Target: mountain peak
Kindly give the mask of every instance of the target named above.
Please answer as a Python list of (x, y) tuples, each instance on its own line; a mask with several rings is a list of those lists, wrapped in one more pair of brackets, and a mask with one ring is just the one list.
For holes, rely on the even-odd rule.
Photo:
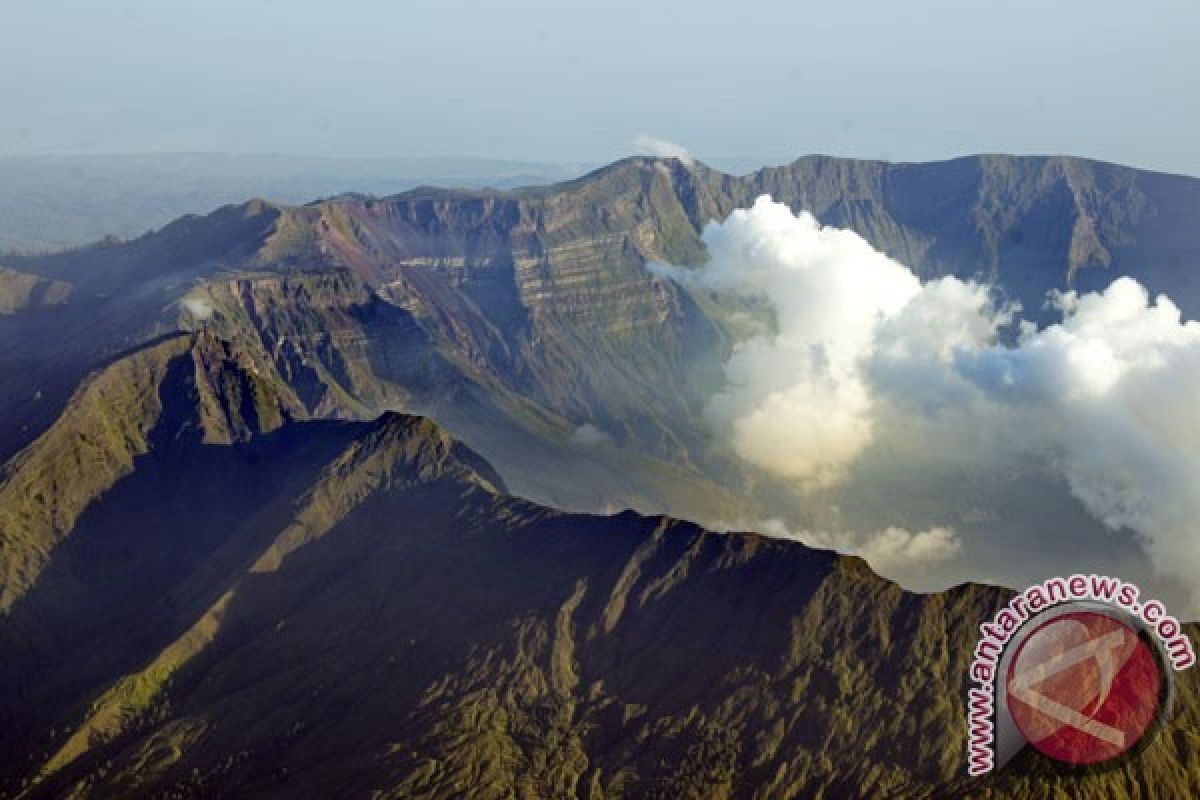
[(57, 544), (71, 532), (83, 511), (133, 470), (139, 458), (176, 442), (226, 445), (246, 441), (279, 428), (296, 410), (289, 398), (244, 353), (207, 330), (167, 335), (119, 358), (91, 374), (72, 395), (57, 422), (8, 463), (0, 480), (0, 614), (34, 583)]
[(369, 432), (362, 437), (356, 458), (363, 459), (383, 456), (382, 467), (385, 486), (395, 482), (408, 483), (448, 477), (478, 486), (492, 493), (507, 492), (504, 482), (496, 471), (480, 456), (456, 440), (442, 427), (427, 417), (406, 414), (394, 411), (386, 411), (371, 423)]

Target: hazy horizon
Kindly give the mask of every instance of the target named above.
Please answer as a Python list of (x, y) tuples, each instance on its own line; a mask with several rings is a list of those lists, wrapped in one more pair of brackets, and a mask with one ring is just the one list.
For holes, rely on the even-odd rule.
[(287, 4), (222, 0), (198, 6), (127, 1), (97, 7), (79, 0), (52, 0), (7, 11), (5, 48), (0, 52), (0, 95), (7, 112), (0, 124), (0, 156), (205, 153), (337, 158), (478, 158), (545, 163), (601, 164), (631, 153), (642, 134), (677, 142), (705, 163), (783, 163), (809, 153), (900, 161), (939, 160), (977, 153), (1073, 155), (1169, 172), (1200, 175), (1200, 154), (1192, 144), (1200, 119), (1190, 83), (1200, 71), (1200, 52), (1190, 45), (1200, 6), (1169, 2), (1155, 9), (1098, 7), (1072, 0), (1050, 6), (1026, 0), (982, 9), (937, 0), (903, 8), (874, 0), (820, 12), (773, 0), (749, 6), (621, 3), (580, 11), (540, 0), (495, 7), (471, 1), (394, 5), (368, 0), (350, 0), (335, 9), (309, 0)]
[[(557, 161), (528, 159), (512, 159), (466, 154), (419, 155), (415, 154), (369, 155), (364, 156), (294, 152), (244, 151), (169, 151), (55, 152), (16, 154), (0, 154), (0, 163), (13, 163), (157, 159), (277, 159), (284, 162), (365, 165), (375, 162), (395, 166), (454, 168), (471, 179), (471, 183), (462, 185), (438, 184), (440, 188), (475, 188), (475, 182), (487, 176), (471, 170), (471, 166), (494, 169), (523, 167), (553, 171), (557, 174), (544, 176), (536, 172), (532, 176), (541, 179), (530, 186), (549, 184), (581, 176), (628, 157), (663, 157), (662, 153), (648, 152), (631, 145), (628, 151), (604, 160)], [(846, 155), (836, 152), (813, 151), (775, 158), (737, 155), (691, 156), (694, 160), (720, 172), (736, 175), (745, 175), (764, 168), (784, 166), (806, 157), (824, 157), (853, 160), (877, 160), (897, 164), (934, 163), (989, 156), (1008, 156), (1022, 158), (1075, 158), (1143, 170), (1200, 179), (1200, 168), (1193, 172), (1154, 167), (1130, 162), (1066, 152), (975, 151), (921, 159), (888, 159)], [(490, 188), (509, 189), (513, 186), (502, 184)], [(355, 192), (360, 190), (350, 185), (344, 191)]]

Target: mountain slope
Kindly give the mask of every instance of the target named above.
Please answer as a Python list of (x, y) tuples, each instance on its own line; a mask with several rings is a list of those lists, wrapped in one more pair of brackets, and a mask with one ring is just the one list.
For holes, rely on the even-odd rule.
[[(31, 587), (1, 620), (3, 721), (0, 737), (0, 796), (43, 797), (709, 797), (1143, 797), (1185, 792), (1200, 776), (1194, 743), (1200, 694), (1190, 672), (1179, 687), (1179, 715), (1138, 761), (1082, 779), (1025, 756), (999, 777), (984, 783), (963, 780), (965, 677), (977, 626), (1007, 599), (1004, 590), (971, 585), (932, 595), (913, 595), (874, 575), (862, 561), (752, 534), (714, 534), (680, 520), (627, 513), (606, 517), (562, 513), (508, 496), (497, 473), (429, 420), (391, 413), (369, 423), (279, 420), (278, 426), (247, 424), (246, 403), (212, 402), (209, 387), (234, 385), (249, 371), (234, 348), (206, 333), (169, 340), (127, 359), (163, 364), (147, 449), (132, 457), (132, 468), (92, 500), (53, 547)], [(129, 405), (96, 405), (88, 420), (129, 415)], [(31, 458), (5, 480), (21, 482)]]
[[(32, 586), (51, 553), (73, 527), (90, 504), (133, 470), (138, 457), (148, 454), (155, 436), (196, 435), (202, 442), (227, 444), (278, 428), (288, 411), (272, 388), (238, 361), (238, 355), (207, 333), (171, 336), (134, 354), (97, 373), (79, 388), (63, 417), (48, 432), (6, 466), (0, 490), (0, 546), (5, 569), (0, 597), (0, 611), (5, 611)], [(179, 430), (165, 431), (163, 426), (173, 424)], [(188, 417), (171, 420), (186, 409)], [(187, 397), (179, 408), (181, 393)]]
[[(205, 332), (169, 337), (123, 358), (88, 379), (52, 428), (8, 465), (0, 481), (3, 545), (0, 555), (4, 604), (0, 609), (0, 693), (9, 699), (0, 710), (0, 753), (8, 777), (15, 751), (27, 752), (27, 732), (45, 731), (89, 702), (97, 691), (132, 669), (187, 628), (226, 590), (226, 581), (263, 550), (291, 516), (293, 506), (338, 454), (370, 442), (376, 428), (404, 430), (413, 465), (463, 450), (424, 422), (412, 429), (387, 416), (377, 423), (290, 422), (304, 413), (283, 383), (257, 370), (244, 353)], [(464, 451), (457, 461), (477, 468), (498, 486), (500, 480), (474, 456)], [(353, 496), (353, 487), (341, 486), (329, 506)], [(431, 455), (415, 445), (418, 440), (429, 442)]]
[[(1168, 291), (1187, 314), (1200, 313), (1200, 291), (1191, 264), (1200, 263), (1200, 181), (1078, 159), (982, 156), (928, 164), (895, 164), (816, 157), (738, 177), (668, 159), (628, 158), (573, 181), (537, 189), (460, 191), (421, 189), (386, 198), (343, 197), (297, 208), (254, 202), (199, 218), (185, 218), (141, 239), (52, 256), (14, 259), (8, 266), (30, 275), (72, 284), (71, 302), (49, 313), (0, 316), (0, 363), (18, 376), (0, 396), (3, 409), (17, 422), (0, 443), (0, 453), (16, 451), (53, 420), (76, 382), (105, 358), (208, 313), (196, 286), (233, 275), (350, 270), (360, 277), (363, 291), (409, 313), (439, 357), (492, 397), (506, 392), (534, 416), (551, 414), (573, 428), (590, 425), (619, 445), (629, 443), (680, 466), (701, 458), (706, 445), (699, 408), (720, 376), (715, 371), (739, 332), (737, 312), (648, 274), (647, 260), (694, 263), (705, 257), (699, 235), (703, 225), (765, 192), (830, 224), (848, 227), (926, 276), (948, 273), (994, 278), (1036, 315), (1047, 288), (1091, 287), (1118, 273), (1134, 275), (1153, 291)], [(353, 403), (384, 411), (369, 388), (361, 398), (349, 387)], [(378, 342), (390, 334), (364, 325), (365, 341)], [(293, 322), (270, 318), (257, 327), (287, 329)], [(705, 470), (728, 479), (722, 464)], [(462, 431), (475, 447), (489, 443)]]
[[(1075, 159), (982, 156), (932, 164), (892, 164), (813, 157), (739, 178), (673, 160), (627, 159), (565, 184), (512, 191), (422, 189), (387, 198), (348, 196), (296, 208), (256, 201), (179, 221), (137, 240), (9, 263), (28, 280), (70, 284), (66, 302), (0, 315), (0, 414), (0, 460), (29, 445), (60, 416), (83, 376), (160, 335), (207, 328), (232, 345), (300, 417), (369, 420), (388, 409), (429, 416), (495, 465), (514, 493), (555, 507), (594, 512), (627, 507), (704, 521), (713, 526), (777, 515), (798, 528), (851, 530), (863, 535), (895, 524), (917, 530), (955, 524), (977, 564), (1023, 560), (1007, 548), (1014, 530), (1055, 529), (1061, 560), (1094, 541), (1096, 524), (1061, 480), (1034, 465), (999, 474), (873, 472), (868, 492), (797, 496), (792, 487), (741, 461), (712, 436), (702, 409), (724, 381), (721, 365), (765, 310), (682, 288), (645, 270), (647, 261), (700, 262), (702, 226), (765, 191), (830, 223), (851, 227), (922, 273), (994, 276), (1036, 316), (1046, 287), (1087, 286), (1119, 272), (1135, 275), (1153, 290), (1168, 290), (1187, 314), (1200, 310), (1190, 266), (1200, 261), (1200, 181)], [(1113, 538), (1104, 566), (1142, 580), (1150, 569), (1134, 544)]]
[(34, 308), (50, 307), (64, 303), (69, 297), (71, 288), (70, 284), (60, 281), (50, 280), (23, 273), (0, 266), (0, 315), (12, 314)]
[(0, 386), (0, 406), (9, 421), (0, 431), (0, 457), (5, 459), (35, 439), (61, 414), (74, 389), (86, 375), (124, 353), (166, 334), (178, 332), (181, 312), (190, 319), (195, 317), (178, 304), (196, 281), (221, 270), (247, 267), (280, 215), (277, 209), (261, 202), (223, 208), (205, 217), (187, 216), (132, 242), (106, 241), (90, 247), (49, 256), (16, 259), (8, 266), (54, 285), (70, 285), (66, 300), (47, 307), (23, 308), (17, 313), (0, 316), (0, 360), (7, 378)]

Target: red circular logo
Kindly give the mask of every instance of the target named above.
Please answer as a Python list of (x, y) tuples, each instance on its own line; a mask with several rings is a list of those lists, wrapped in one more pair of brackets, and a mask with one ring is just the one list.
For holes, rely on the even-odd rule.
[(1154, 652), (1131, 626), (1100, 612), (1080, 611), (1060, 615), (1040, 625), (1020, 645), (1009, 666), (1006, 687), (1010, 715), (1025, 739), (1044, 755), (1070, 764), (1093, 764), (1111, 759), (1135, 747), (1152, 728), (1160, 711), (1164, 677)]

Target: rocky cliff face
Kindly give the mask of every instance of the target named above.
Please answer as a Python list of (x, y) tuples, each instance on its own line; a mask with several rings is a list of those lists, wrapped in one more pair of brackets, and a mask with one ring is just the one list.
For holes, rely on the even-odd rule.
[(986, 156), (933, 164), (899, 165), (815, 157), (738, 178), (671, 160), (628, 159), (567, 184), (535, 190), (465, 193), (422, 190), (379, 200), (336, 200), (291, 212), (258, 256), (263, 263), (330, 264), (353, 270), (389, 301), (411, 311), (443, 351), (465, 361), (470, 371), (579, 424), (590, 423), (672, 460), (700, 449), (697, 400), (715, 377), (691, 366), (722, 361), (732, 335), (730, 314), (646, 272), (646, 262), (697, 263), (705, 258), (699, 236), (704, 225), (766, 193), (829, 224), (851, 228), (927, 277), (950, 273), (996, 281), (1037, 317), (1048, 289), (1101, 286), (1115, 274), (1131, 274), (1154, 291), (1169, 291), (1186, 313), (1200, 312), (1200, 296), (1188, 265), (1200, 259), (1200, 241), (1189, 221), (1200, 215), (1200, 182), (1075, 159)]
[[(262, 374), (274, 376), (286, 396), (293, 397), (306, 417), (364, 419), (390, 408), (433, 416), (456, 435), (504, 467), (506, 478), (518, 493), (569, 507), (595, 509), (633, 507), (670, 509), (701, 508), (714, 515), (729, 515), (738, 503), (728, 491), (717, 488), (695, 468), (638, 450), (621, 451), (607, 434), (585, 441), (576, 436), (582, 420), (530, 389), (516, 376), (474, 356), (475, 349), (504, 347), (504, 335), (480, 308), (446, 294), (435, 294), (438, 305), (409, 305), (388, 289), (375, 291), (355, 272), (340, 268), (281, 274), (260, 271), (209, 283), (189, 296), (210, 310), (202, 325), (232, 342), (253, 361)], [(570, 399), (597, 405), (590, 385)], [(614, 382), (612, 407), (631, 405)], [(576, 369), (587, 371), (588, 359), (579, 351)], [(600, 370), (612, 364), (596, 357)]]
[[(52, 318), (0, 320), (0, 336), (23, 343), (7, 359), (24, 367), (2, 401), (29, 432), (9, 435), (8, 453), (48, 425), (78, 379), (102, 359), (180, 324), (196, 325), (195, 303), (178, 304), (210, 284), (217, 294), (249, 291), (259, 297), (236, 314), (245, 319), (268, 291), (291, 292), (296, 285), (265, 282), (265, 274), (323, 273), (327, 292), (348, 292), (339, 303), (373, 311), (353, 324), (363, 333), (359, 350), (391, 353), (344, 376), (349, 397), (327, 397), (322, 412), (359, 413), (397, 406), (397, 391), (368, 385), (381, 378), (409, 396), (446, 385), (447, 370), (516, 399), (530, 417), (552, 416), (568, 431), (589, 424), (619, 445), (625, 442), (677, 466), (692, 463), (706, 448), (698, 410), (737, 331), (729, 310), (647, 273), (646, 261), (697, 263), (705, 257), (699, 236), (704, 224), (766, 192), (833, 225), (847, 226), (926, 276), (948, 273), (992, 278), (1036, 314), (1047, 288), (1090, 287), (1117, 273), (1134, 275), (1154, 291), (1169, 291), (1186, 313), (1200, 313), (1200, 290), (1188, 265), (1200, 262), (1200, 181), (1076, 159), (983, 156), (930, 164), (894, 164), (816, 157), (738, 177), (668, 159), (630, 158), (563, 185), (512, 191), (419, 190), (383, 199), (348, 197), (301, 207), (281, 207), (258, 201), (179, 221), (141, 239), (54, 256), (20, 259), (14, 269), (74, 285), (73, 308)], [(273, 315), (248, 320), (273, 338), (315, 321), (282, 318), (301, 296), (277, 298)], [(421, 356), (416, 374), (396, 375), (418, 338), (437, 356)], [(358, 276), (353, 288), (339, 271)]]
[(924, 164), (894, 164), (807, 156), (785, 167), (767, 169), (740, 179), (718, 178), (719, 194), (728, 194), (736, 205), (745, 205), (754, 195), (766, 192), (797, 209), (810, 209), (823, 223), (856, 230), (876, 247), (916, 269), (924, 277), (949, 274), (997, 281), (1032, 310), (1039, 309), (1046, 289), (1087, 288), (1106, 283), (1116, 274), (1131, 274), (1155, 291), (1169, 291), (1192, 316), (1200, 311), (1190, 265), (1196, 262), (1198, 242), (1186, 230), (1200, 209), (1196, 179), (1146, 172), (1075, 158), (988, 155)]
[[(10, 457), (53, 424), (83, 376), (129, 349), (178, 329), (210, 329), (237, 347), (303, 417), (367, 419), (392, 409), (431, 416), (498, 466), (515, 493), (556, 506), (591, 512), (624, 507), (715, 521), (753, 518), (746, 499), (772, 489), (769, 479), (713, 448), (702, 414), (747, 310), (657, 278), (644, 268), (647, 261), (700, 262), (702, 226), (765, 191), (832, 224), (849, 226), (925, 275), (992, 276), (1036, 313), (1047, 287), (1088, 286), (1120, 271), (1170, 293), (1188, 314), (1200, 310), (1190, 264), (1200, 262), (1200, 181), (1074, 159), (985, 156), (932, 164), (893, 164), (812, 157), (738, 178), (673, 160), (628, 159), (562, 185), (511, 191), (419, 190), (387, 198), (346, 197), (295, 208), (257, 201), (178, 221), (144, 238), (47, 257), (18, 259), (11, 266), (36, 280), (71, 283), (70, 303), (0, 317), (0, 410), (10, 422), (0, 429), (0, 457)], [(1060, 486), (1040, 488), (1035, 510), (1059, 505), (1025, 524), (1091, 525)], [(880, 494), (874, 508), (896, 509), (905, 499)], [(877, 524), (879, 514), (864, 510), (859, 526)], [(927, 524), (917, 507), (912, 524)], [(1022, 486), (1045, 483), (1034, 474)]]

